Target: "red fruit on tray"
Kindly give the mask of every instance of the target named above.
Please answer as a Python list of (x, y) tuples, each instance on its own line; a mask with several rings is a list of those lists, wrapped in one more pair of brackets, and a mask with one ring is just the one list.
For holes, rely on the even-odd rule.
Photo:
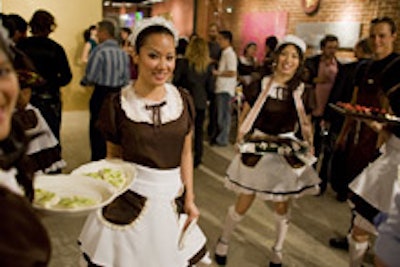
[(328, 104), (337, 111), (343, 114), (368, 119), (376, 120), (382, 122), (400, 123), (400, 117), (392, 115), (384, 108), (370, 106), (366, 106), (358, 104), (353, 104), (345, 102), (338, 102), (335, 104)]

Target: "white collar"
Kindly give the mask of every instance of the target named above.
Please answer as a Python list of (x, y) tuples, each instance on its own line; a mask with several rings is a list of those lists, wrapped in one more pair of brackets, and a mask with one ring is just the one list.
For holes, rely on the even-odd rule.
[(172, 84), (166, 83), (165, 85), (166, 93), (164, 98), (160, 101), (154, 101), (143, 98), (137, 95), (134, 90), (133, 85), (129, 85), (123, 88), (121, 92), (121, 108), (125, 113), (127, 117), (133, 121), (138, 122), (145, 123), (154, 124), (153, 119), (153, 110), (146, 109), (146, 105), (156, 105), (161, 103), (165, 101), (167, 103), (160, 108), (160, 113), (161, 125), (178, 119), (181, 115), (183, 111), (183, 101), (181, 95), (176, 87)]

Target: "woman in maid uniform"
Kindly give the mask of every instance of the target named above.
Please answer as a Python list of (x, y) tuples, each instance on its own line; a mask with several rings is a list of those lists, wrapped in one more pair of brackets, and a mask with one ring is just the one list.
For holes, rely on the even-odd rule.
[[(84, 226), (79, 239), (81, 249), (89, 266), (126, 267), (181, 267), (192, 266), (201, 260), (207, 261), (208, 257), (205, 248), (206, 238), (195, 223), (200, 213), (194, 201), (192, 144), (194, 121), (194, 107), (189, 94), (167, 83), (175, 68), (175, 46), (178, 36), (174, 26), (162, 17), (153, 17), (138, 22), (130, 37), (130, 42), (134, 45), (135, 53), (134, 60), (138, 67), (139, 75), (135, 83), (124, 88), (110, 97), (103, 107), (98, 125), (107, 140), (107, 158), (120, 158), (135, 165), (138, 173), (129, 190), (118, 197), (109, 205), (89, 216)], [(183, 231), (188, 225), (186, 238), (180, 239)]]
[[(226, 186), (238, 193), (237, 202), (228, 209), (222, 232), (217, 244), (215, 252), (216, 262), (222, 265), (226, 264), (228, 248), (232, 233), (254, 201), (255, 197), (273, 202), (276, 225), (276, 238), (272, 250), (272, 257), (270, 261), (270, 266), (282, 266), (282, 250), (289, 224), (290, 199), (297, 198), (306, 194), (317, 194), (319, 190), (318, 184), (320, 180), (311, 165), (313, 161), (313, 150), (311, 122), (307, 114), (311, 107), (310, 101), (305, 98), (306, 94), (304, 85), (301, 81), (302, 64), (306, 45), (303, 40), (293, 35), (287, 35), (277, 47), (276, 56), (276, 66), (273, 74), (265, 77), (259, 82), (250, 86), (245, 92), (245, 102), (239, 123), (238, 141), (240, 153), (236, 155), (227, 170)], [(297, 129), (301, 134), (301, 139), (296, 138)]]

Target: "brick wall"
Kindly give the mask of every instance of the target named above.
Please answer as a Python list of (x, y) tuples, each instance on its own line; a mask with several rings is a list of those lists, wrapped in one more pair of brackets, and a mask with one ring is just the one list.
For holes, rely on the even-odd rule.
[[(386, 15), (395, 19), (398, 26), (400, 28), (400, 0), (321, 0), (318, 11), (313, 15), (307, 15), (302, 11), (301, 0), (222, 0), (205, 0), (198, 2), (197, 12), (202, 14), (202, 19), (206, 13), (207, 17), (202, 20), (202, 24), (197, 26), (197, 31), (202, 35), (206, 36), (206, 24), (213, 22), (217, 22), (223, 28), (231, 30), (236, 37), (234, 43), (234, 47), (240, 47), (240, 32), (243, 14), (251, 12), (286, 11), (288, 15), (287, 33), (294, 33), (296, 24), (300, 22), (327, 22), (350, 21), (361, 22), (361, 38), (368, 35), (370, 20), (378, 16), (382, 16)], [(400, 33), (396, 43), (396, 50), (400, 52)], [(230, 15), (224, 11), (229, 6), (233, 7), (233, 11)], [(219, 9), (219, 13), (215, 12)]]

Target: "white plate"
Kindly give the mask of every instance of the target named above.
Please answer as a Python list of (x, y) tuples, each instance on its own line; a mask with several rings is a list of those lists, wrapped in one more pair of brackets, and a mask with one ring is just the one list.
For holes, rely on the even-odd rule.
[[(131, 163), (118, 159), (102, 159), (104, 160), (95, 161), (82, 165), (71, 172), (71, 174), (87, 175), (88, 173), (92, 173), (97, 172), (102, 169), (109, 168), (113, 170), (118, 170), (122, 172), (126, 179), (125, 183), (118, 187), (113, 186), (117, 195), (122, 193), (127, 190), (128, 190), (136, 176), (137, 172), (135, 166)], [(94, 177), (90, 179), (95, 179)]]
[(73, 175), (60, 174), (58, 175), (39, 175), (35, 177), (34, 184), (34, 189), (41, 189), (55, 193), (57, 197), (71, 197), (75, 196), (93, 199), (96, 203), (90, 206), (78, 207), (73, 207), (69, 208), (50, 205), (43, 206), (33, 201), (33, 207), (40, 211), (43, 215), (61, 215), (65, 216), (74, 215), (86, 215), (90, 212), (109, 204), (115, 197), (113, 188), (107, 183), (103, 181), (86, 177), (87, 176)]

